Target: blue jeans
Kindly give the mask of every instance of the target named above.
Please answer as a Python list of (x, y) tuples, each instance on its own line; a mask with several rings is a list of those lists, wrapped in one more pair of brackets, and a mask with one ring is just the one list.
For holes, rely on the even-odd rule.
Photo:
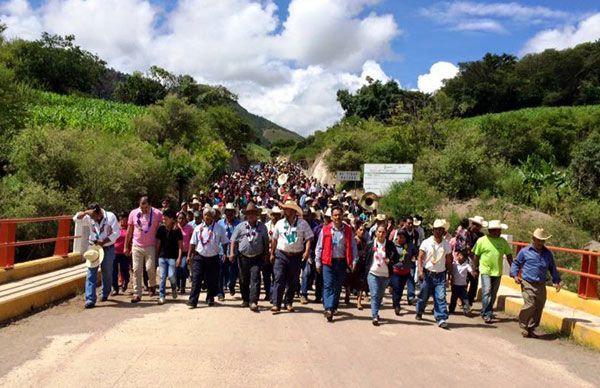
[(186, 281), (189, 276), (189, 272), (187, 266), (187, 251), (182, 254), (181, 266), (176, 268), (177, 287), (183, 294), (185, 291), (186, 285)]
[[(101, 264), (100, 268), (102, 275), (102, 298), (107, 298), (111, 292), (113, 273), (113, 263), (115, 259), (115, 246), (103, 247), (104, 253), (104, 258)], [(98, 267), (94, 268), (88, 268), (86, 278), (85, 295), (86, 303), (96, 304), (97, 299), (96, 291), (97, 283), (97, 279)]]
[(491, 318), (493, 313), (493, 305), (494, 305), (501, 280), (501, 277), (497, 276), (492, 276), (484, 274), (481, 274), (482, 303), (481, 316), (485, 318), (487, 317)]
[(308, 291), (309, 287), (314, 281), (315, 287), (315, 301), (319, 301), (322, 299), (323, 287), (323, 274), (316, 273), (316, 268), (313, 257), (313, 264), (310, 264), (307, 259), (304, 265), (302, 273), (302, 278), (301, 289), (300, 294), (305, 297), (308, 297)]
[(346, 274), (347, 263), (346, 265), (345, 257), (343, 260), (332, 260), (331, 266), (325, 265), (322, 267), (323, 281), (323, 303), (325, 311), (333, 311), (338, 309), (342, 287)]
[(416, 310), (417, 314), (423, 314), (429, 298), (430, 294), (433, 294), (434, 302), (434, 317), (437, 322), (448, 320), (448, 310), (446, 300), (446, 271), (435, 273), (430, 271), (424, 270), (424, 280), (421, 282), (419, 296), (417, 300)]
[(372, 319), (375, 319), (379, 317), (379, 312), (385, 290), (389, 282), (389, 277), (381, 277), (368, 273), (367, 280), (371, 297), (371, 309)]
[(218, 296), (224, 296), (224, 289), (227, 288), (230, 292), (234, 292), (238, 274), (238, 266), (237, 259), (238, 261), (237, 254), (235, 260), (232, 264), (229, 260), (228, 257), (222, 256), (219, 257), (219, 270), (220, 268), (219, 277), (218, 292)]
[(176, 288), (176, 258), (164, 258), (160, 257), (159, 260), (160, 277), (159, 290), (159, 298), (164, 299), (166, 295), (166, 280), (168, 275), (172, 289)]
[[(392, 299), (394, 308), (400, 307), (400, 303), (404, 289), (410, 277), (410, 274), (403, 275), (399, 275), (394, 273), (391, 277), (390, 280), (392, 288)], [(407, 296), (407, 299), (410, 300), (410, 296)]]
[(407, 295), (409, 303), (414, 301), (416, 294), (415, 296), (416, 288), (415, 278), (416, 268), (416, 264), (412, 262), (411, 266), (411, 270), (410, 275), (407, 282)]

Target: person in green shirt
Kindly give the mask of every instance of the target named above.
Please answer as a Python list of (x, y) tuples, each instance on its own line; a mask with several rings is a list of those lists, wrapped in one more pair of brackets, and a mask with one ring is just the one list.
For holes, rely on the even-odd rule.
[(508, 229), (507, 225), (498, 220), (493, 220), (488, 223), (488, 235), (478, 239), (473, 249), (475, 275), (478, 271), (481, 275), (482, 301), (482, 306), (481, 315), (485, 322), (489, 324), (492, 323), (493, 315), (493, 308), (501, 280), (504, 255), (511, 266), (512, 262), (512, 249), (506, 240), (500, 236), (502, 231)]

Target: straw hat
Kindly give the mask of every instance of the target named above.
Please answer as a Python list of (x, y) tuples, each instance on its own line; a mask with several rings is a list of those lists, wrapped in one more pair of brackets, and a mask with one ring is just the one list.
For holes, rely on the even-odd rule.
[(433, 229), (442, 228), (446, 231), (449, 229), (450, 225), (445, 219), (436, 219), (433, 224), (432, 227)]
[(287, 200), (283, 203), (280, 203), (280, 207), (283, 209), (289, 209), (293, 210), (300, 216), (302, 216), (303, 213), (302, 210), (295, 201), (291, 200)]
[(533, 237), (539, 240), (540, 240), (544, 241), (549, 239), (553, 236), (548, 234), (547, 233), (543, 228), (536, 228), (532, 234)]
[(83, 255), (86, 261), (85, 263), (88, 268), (95, 268), (99, 267), (102, 262), (104, 258), (104, 252), (103, 248), (99, 245), (92, 245)]
[(501, 223), (501, 221), (499, 220), (492, 220), (488, 222), (488, 224), (487, 229), (490, 230), (496, 229), (500, 229), (504, 230), (508, 229), (508, 225)]
[(227, 211), (233, 210), (234, 211), (237, 213), (237, 209), (233, 203), (229, 202), (230, 203), (227, 203), (224, 210)]
[(271, 209), (270, 213), (281, 214), (282, 212), (281, 207), (280, 209), (277, 205), (275, 206)]
[(202, 203), (196, 198), (194, 198), (191, 203), (193, 205), (199, 205)]
[(324, 217), (328, 217), (331, 218), (332, 216), (332, 208), (330, 207), (329, 206), (324, 214)]
[(420, 226), (422, 222), (422, 221), (416, 218), (413, 218), (413, 225), (416, 226)]
[(480, 225), (483, 227), (487, 227), (487, 223), (482, 216), (476, 215), (476, 216), (469, 218), (469, 221), (476, 224)]
[(281, 186), (285, 184), (288, 180), (288, 175), (286, 173), (281, 173), (277, 179), (278, 184)]
[(262, 213), (262, 209), (258, 207), (252, 202), (250, 202), (243, 211), (244, 214), (253, 213), (257, 213), (255, 214), (259, 215)]
[(387, 220), (387, 216), (385, 214), (381, 213), (380, 213), (375, 217), (375, 221), (385, 221)]

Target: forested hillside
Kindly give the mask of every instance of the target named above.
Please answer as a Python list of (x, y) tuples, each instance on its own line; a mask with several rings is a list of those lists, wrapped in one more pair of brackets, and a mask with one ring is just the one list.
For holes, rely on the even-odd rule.
[[(414, 163), (415, 178), (412, 183), (395, 187), (384, 201), (384, 208), (400, 217), (407, 208), (404, 200), (419, 211), (431, 211), (444, 200), (465, 201), (474, 198), (496, 198), (504, 202), (541, 211), (558, 217), (568, 224), (574, 224), (596, 239), (600, 234), (600, 104), (600, 86), (599, 71), (600, 41), (562, 51), (548, 50), (540, 54), (529, 55), (519, 60), (512, 56), (487, 54), (481, 61), (462, 64), (459, 75), (433, 95), (401, 89), (396, 82), (371, 82), (354, 93), (343, 90), (338, 92), (338, 100), (346, 114), (340, 122), (325, 131), (320, 131), (297, 143), (278, 143), (272, 152), (289, 154), (292, 159), (310, 162), (325, 150), (330, 151), (326, 159), (329, 170), (359, 170), (364, 163)], [(564, 105), (555, 107), (540, 107), (543, 105)]]

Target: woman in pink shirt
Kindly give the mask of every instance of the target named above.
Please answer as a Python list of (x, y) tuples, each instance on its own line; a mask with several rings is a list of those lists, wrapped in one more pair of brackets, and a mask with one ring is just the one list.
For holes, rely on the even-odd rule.
[[(182, 257), (186, 258), (188, 254), (191, 239), (194, 229), (187, 221), (187, 216), (184, 211), (177, 214), (177, 227), (181, 230), (183, 237), (183, 253)], [(177, 283), (176, 281), (178, 292), (183, 295), (184, 293), (185, 295), (186, 281), (189, 276), (189, 272), (187, 266), (187, 260), (181, 260), (181, 265), (177, 268), (176, 272), (177, 278)]]
[(125, 243), (127, 232), (128, 212), (123, 212), (118, 215), (118, 219), (120, 227), (120, 234), (114, 245), (116, 255), (113, 264), (113, 280), (112, 282), (113, 290), (111, 295), (118, 295), (120, 287), (123, 293), (127, 290), (129, 281), (130, 280), (129, 265), (130, 258), (125, 253)]

